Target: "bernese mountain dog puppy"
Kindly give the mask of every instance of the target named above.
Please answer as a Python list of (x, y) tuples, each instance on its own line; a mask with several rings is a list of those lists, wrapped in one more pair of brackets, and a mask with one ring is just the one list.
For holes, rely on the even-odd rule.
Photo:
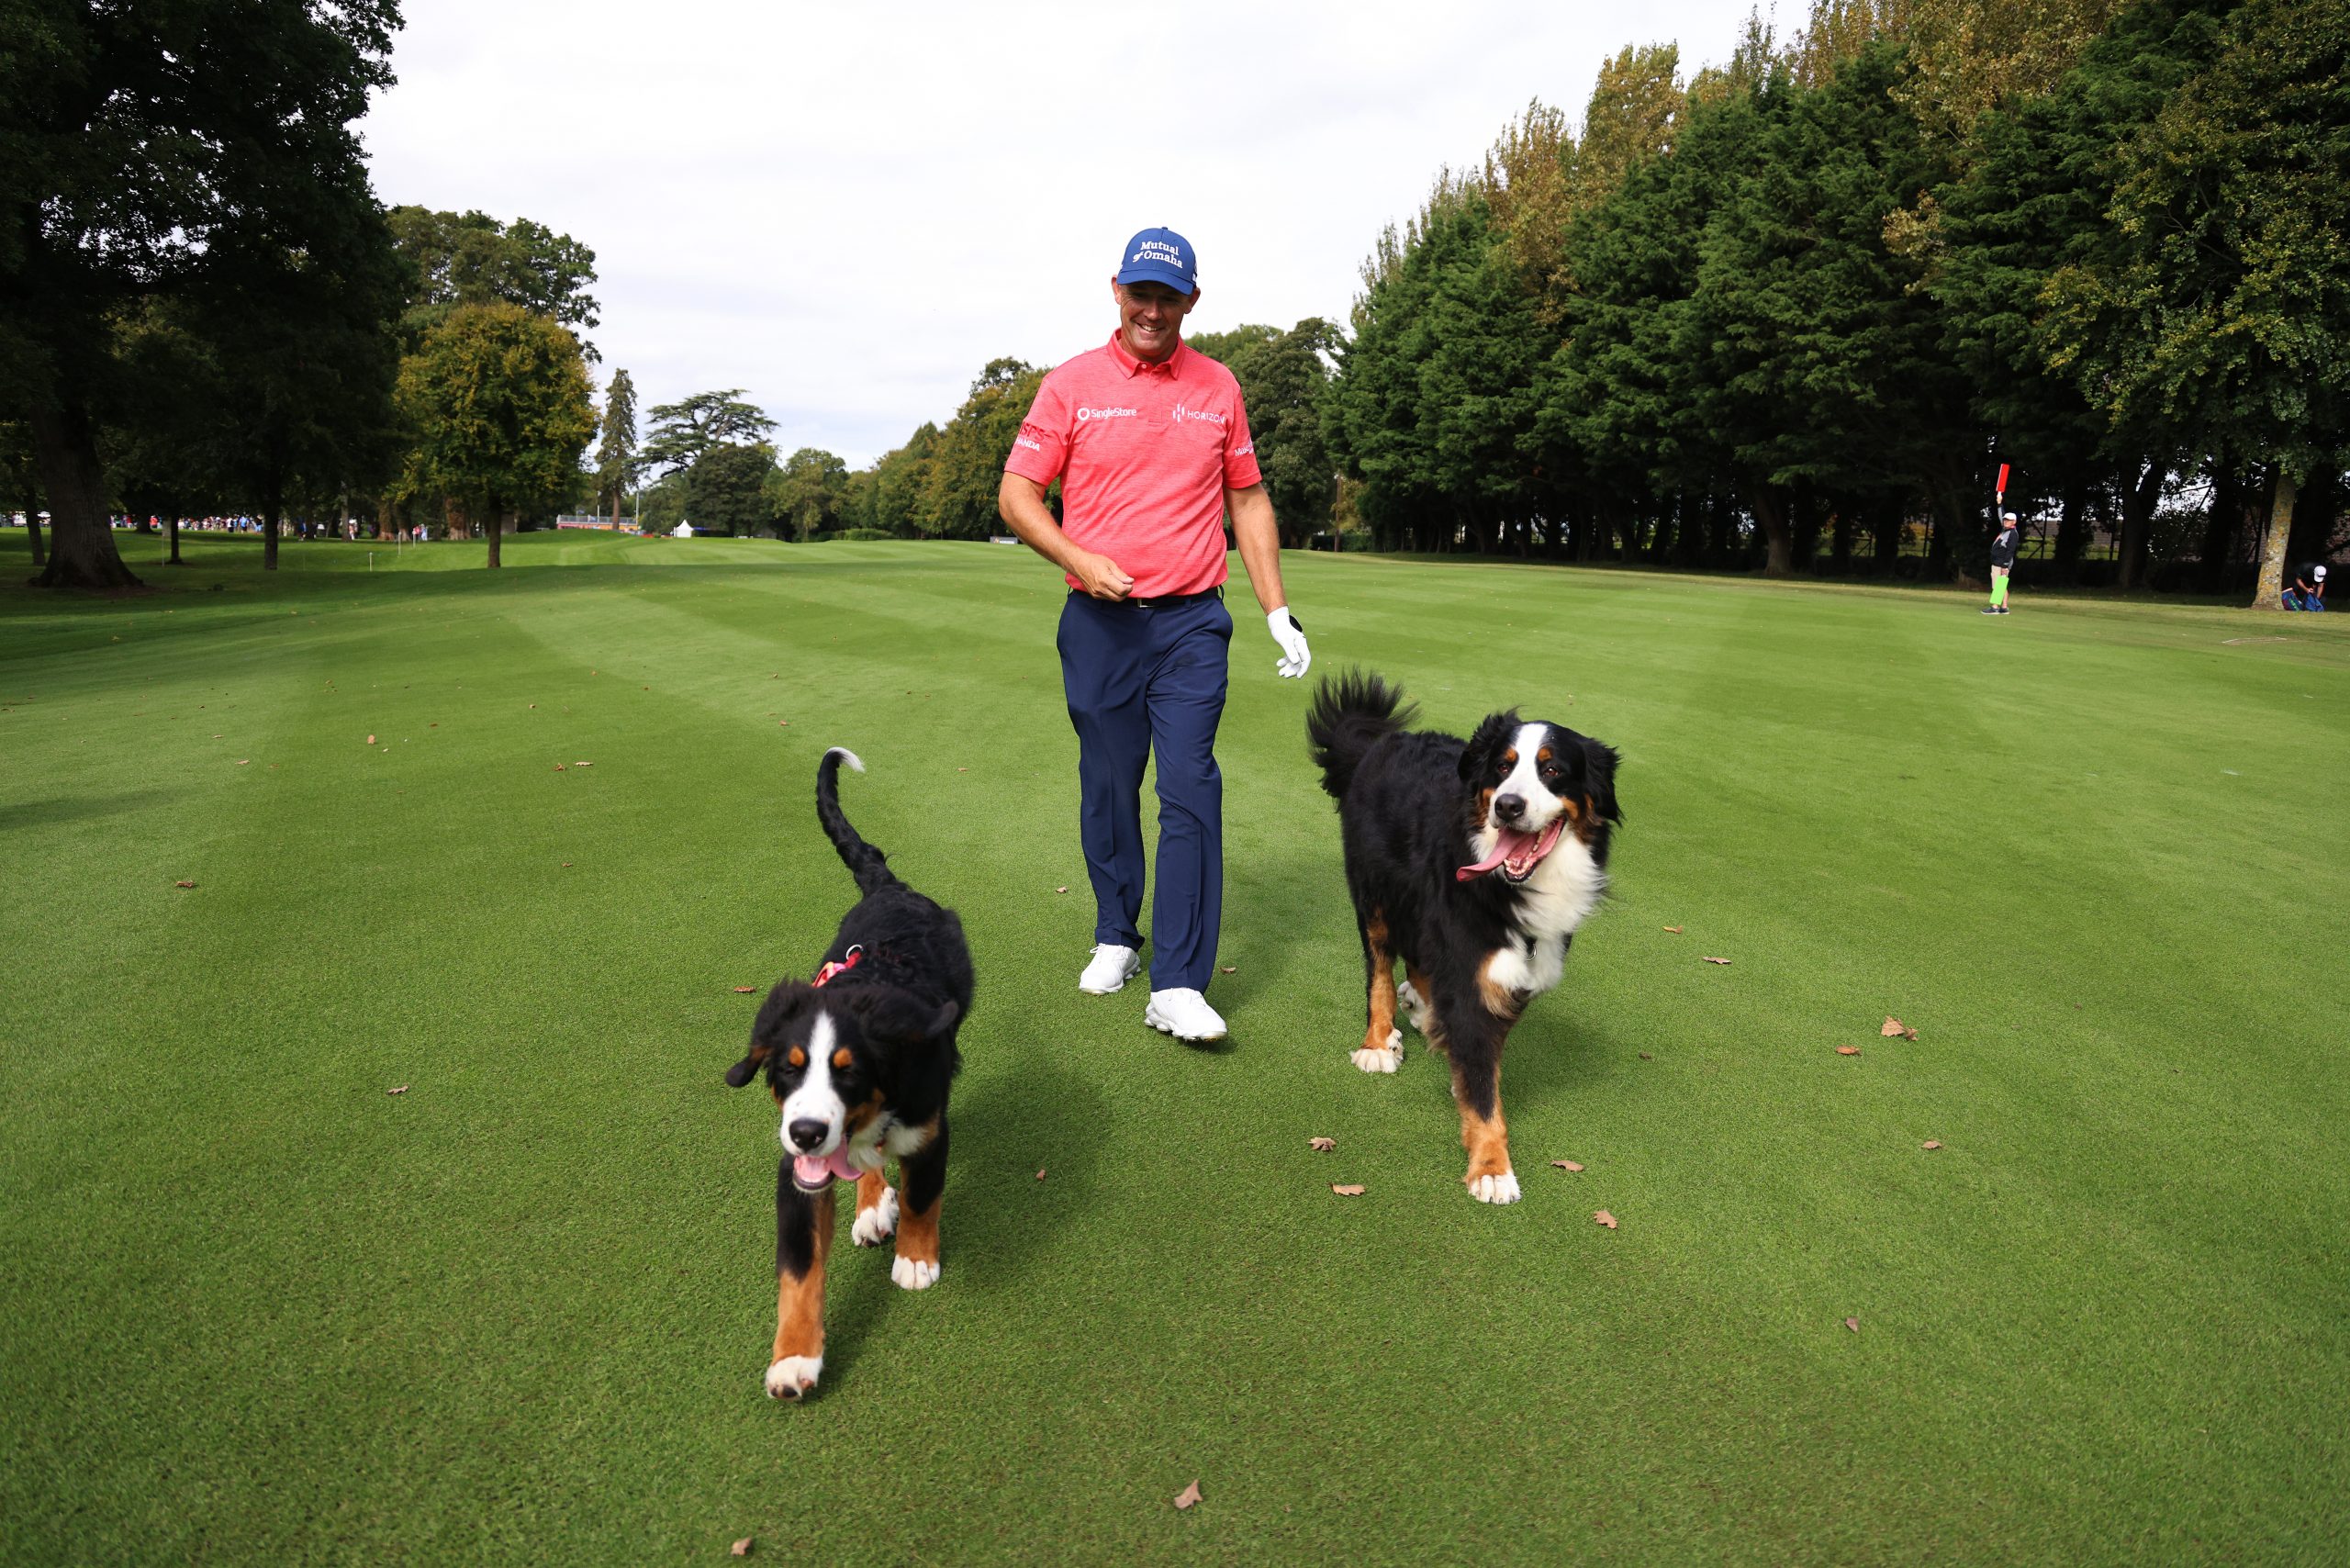
[[(948, 1152), (947, 1096), (960, 1060), (956, 1037), (972, 1002), (975, 975), (958, 916), (901, 882), (844, 816), (836, 797), (839, 763), (865, 771), (855, 754), (834, 746), (819, 762), (817, 818), (864, 895), (845, 917), (812, 981), (787, 980), (776, 984), (755, 1016), (747, 1054), (724, 1075), (729, 1085), (741, 1088), (763, 1070), (780, 1113), (781, 1159), (777, 1182), (778, 1323), (764, 1385), (771, 1397), (797, 1399), (815, 1387), (823, 1366), (823, 1278), (835, 1221), (834, 1180), (852, 1182), (857, 1193), (851, 1238), (862, 1248), (897, 1235), (891, 1279), (905, 1290), (925, 1290), (940, 1278), (939, 1215)], [(899, 1162), (901, 1188), (889, 1186), (882, 1167), (892, 1157)]]
[[(1490, 714), (1469, 740), (1406, 728), (1417, 711), (1376, 675), (1354, 671), (1321, 684), (1306, 721), (1311, 751), (1341, 815), (1346, 873), (1364, 951), (1368, 987), (1367, 1033), (1351, 1059), (1363, 1072), (1394, 1073), (1404, 1056), (1396, 1006), (1449, 1062), (1468, 1159), (1465, 1182), (1472, 1197), (1489, 1204), (1516, 1203), (1521, 1193), (1509, 1159), (1499, 1092), (1500, 1058), (1509, 1032), (1532, 999), (1558, 983), (1573, 933), (1592, 913), (1605, 889), (1611, 825), (1622, 822), (1614, 790), (1618, 754), (1606, 744), (1555, 723), (1523, 720), (1515, 710)], [(1400, 957), (1408, 977), (1399, 987), (1393, 969)]]

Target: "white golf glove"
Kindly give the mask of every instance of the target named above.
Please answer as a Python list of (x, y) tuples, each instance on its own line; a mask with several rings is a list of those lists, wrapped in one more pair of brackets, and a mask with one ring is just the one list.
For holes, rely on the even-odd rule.
[(1269, 630), (1283, 655), (1275, 667), (1281, 678), (1301, 678), (1310, 666), (1311, 655), (1302, 628), (1284, 605), (1268, 614)]

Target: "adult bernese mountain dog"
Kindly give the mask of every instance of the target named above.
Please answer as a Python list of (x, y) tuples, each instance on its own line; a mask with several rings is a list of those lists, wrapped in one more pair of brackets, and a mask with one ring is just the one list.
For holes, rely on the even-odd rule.
[[(1311, 751), (1341, 815), (1346, 873), (1364, 950), (1368, 986), (1368, 1029), (1351, 1060), (1365, 1072), (1394, 1073), (1404, 1055), (1395, 1014), (1399, 1001), (1415, 1026), (1449, 1058), (1469, 1159), (1465, 1184), (1479, 1202), (1508, 1204), (1521, 1197), (1509, 1156), (1499, 1093), (1500, 1061), (1505, 1038), (1531, 999), (1557, 984), (1572, 935), (1604, 893), (1611, 825), (1622, 822), (1614, 790), (1618, 754), (1606, 744), (1555, 723), (1523, 720), (1514, 709), (1488, 715), (1470, 739), (1406, 728), (1417, 711), (1377, 675), (1353, 671), (1320, 685), (1306, 721)], [(1399, 957), (1408, 974), (1399, 988), (1393, 969)]]
[[(812, 981), (785, 980), (775, 986), (755, 1016), (747, 1054), (724, 1075), (738, 1089), (763, 1070), (781, 1114), (782, 1158), (777, 1182), (778, 1324), (764, 1385), (771, 1397), (797, 1399), (814, 1388), (822, 1370), (824, 1274), (835, 1220), (834, 1179), (855, 1183), (857, 1207), (850, 1234), (860, 1248), (898, 1237), (891, 1279), (905, 1290), (925, 1290), (940, 1278), (939, 1213), (948, 1152), (947, 1092), (960, 1064), (957, 1036), (973, 1000), (974, 971), (958, 916), (907, 886), (845, 818), (836, 797), (839, 764), (865, 771), (856, 755), (834, 746), (819, 762), (817, 819), (855, 879), (863, 899), (846, 913)], [(882, 1171), (889, 1158), (899, 1160), (902, 1204)]]

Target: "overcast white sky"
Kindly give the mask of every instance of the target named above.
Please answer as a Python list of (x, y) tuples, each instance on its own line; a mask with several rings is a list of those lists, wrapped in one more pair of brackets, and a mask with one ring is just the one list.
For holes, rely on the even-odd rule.
[(1440, 165), (1472, 163), (1534, 96), (1580, 116), (1600, 61), (1628, 43), (1678, 40), (1684, 72), (1728, 56), (1751, 0), (1528, 3), (1071, 5), (576, 0), (408, 0), (393, 87), (361, 127), (385, 201), (532, 218), (582, 240), (598, 254), (602, 369), (629, 368), (643, 406), (738, 385), (776, 420), (778, 447), (822, 446), (864, 466), (925, 420), (946, 420), (991, 357), (1053, 364), (1105, 339), (1114, 322), (1105, 284), (1130, 233), (1160, 223), (1186, 234), (1200, 255), (1202, 301), (1192, 329), (1345, 316), (1378, 231), (1414, 214)]

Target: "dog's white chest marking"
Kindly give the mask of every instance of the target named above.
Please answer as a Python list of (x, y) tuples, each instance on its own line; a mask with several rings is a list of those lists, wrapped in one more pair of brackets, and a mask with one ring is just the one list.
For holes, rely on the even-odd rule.
[(1562, 834), (1559, 844), (1521, 888), (1517, 918), (1519, 932), (1489, 957), (1484, 970), (1490, 982), (1532, 996), (1554, 988), (1562, 975), (1566, 940), (1590, 914), (1606, 888), (1606, 877), (1582, 841), (1571, 834)]

